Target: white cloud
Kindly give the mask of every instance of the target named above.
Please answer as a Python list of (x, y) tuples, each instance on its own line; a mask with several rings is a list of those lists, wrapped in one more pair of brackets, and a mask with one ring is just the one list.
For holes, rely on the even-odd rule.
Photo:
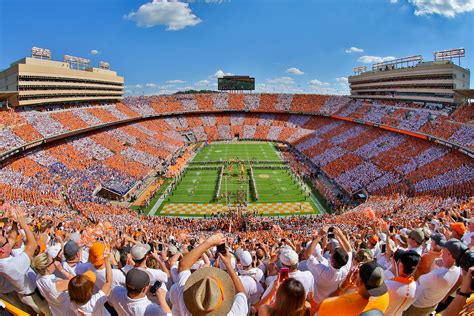
[(194, 84), (197, 86), (206, 86), (210, 84), (210, 81), (206, 80), (201, 80), (196, 83)]
[(359, 57), (357, 61), (363, 63), (367, 64), (385, 62), (383, 61), (388, 61), (396, 59), (395, 57), (391, 56), (382, 57), (378, 56), (373, 56), (366, 55)]
[(166, 81), (166, 83), (171, 84), (181, 84), (186, 82), (183, 80), (175, 79), (177, 80), (170, 80)]
[(309, 85), (311, 86), (322, 87), (326, 87), (330, 85), (328, 82), (323, 82), (317, 79), (312, 79), (314, 80), (309, 81)]
[(344, 51), (347, 53), (363, 53), (364, 51), (363, 49), (355, 47), (351, 47), (347, 49)]
[(146, 3), (140, 6), (136, 12), (131, 12), (123, 17), (129, 20), (135, 21), (139, 27), (144, 27), (149, 28), (158, 25), (166, 25), (166, 31), (175, 31), (183, 29), (189, 26), (194, 26), (200, 23), (201, 21), (192, 11), (189, 7), (189, 4), (177, 1), (176, 0), (168, 2), (167, 0), (153, 0), (152, 2)]
[(145, 86), (149, 88), (155, 88), (158, 86), (154, 83), (146, 83)]
[(96, 55), (100, 53), (98, 50), (94, 49), (89, 52), (93, 55)]
[(271, 84), (291, 85), (294, 84), (294, 79), (290, 77), (284, 77), (286, 76), (272, 79), (268, 79), (267, 82)]
[(474, 11), (474, 0), (408, 0), (411, 4), (415, 6), (415, 15), (419, 16), (426, 15), (436, 14), (450, 18), (454, 17), (458, 14)]
[(227, 73), (220, 69), (216, 71), (215, 74), (214, 74), (208, 77), (211, 79), (221, 78), (225, 76), (230, 76), (234, 75), (231, 73)]
[(338, 77), (334, 79), (337, 81), (335, 82), (337, 82), (341, 85), (347, 85), (348, 83), (348, 78), (346, 77)]
[(141, 84), (137, 84), (133, 85), (125, 86), (126, 89), (139, 89), (143, 88), (143, 85)]
[(289, 73), (295, 75), (303, 75), (304, 73), (304, 72), (297, 68), (293, 67), (288, 69), (287, 68), (286, 73)]

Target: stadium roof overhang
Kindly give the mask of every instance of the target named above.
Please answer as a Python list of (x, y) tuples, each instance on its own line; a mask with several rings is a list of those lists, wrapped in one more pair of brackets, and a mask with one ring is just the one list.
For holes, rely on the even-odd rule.
[(7, 99), (19, 93), (17, 92), (19, 91), (0, 91), (0, 101), (6, 100)]
[(474, 99), (474, 89), (457, 89), (453, 91), (463, 98), (468, 99)]

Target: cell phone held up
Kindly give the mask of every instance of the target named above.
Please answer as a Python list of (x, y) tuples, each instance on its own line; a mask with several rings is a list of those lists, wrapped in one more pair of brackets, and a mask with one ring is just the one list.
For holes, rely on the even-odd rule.
[(155, 283), (151, 286), (149, 290), (151, 294), (156, 294), (157, 290), (161, 287), (162, 283), (161, 281), (155, 281)]
[(215, 248), (217, 248), (217, 253), (221, 253), (223, 255), (227, 254), (226, 253), (226, 246), (224, 242), (223, 244), (219, 245)]
[(328, 239), (333, 239), (335, 238), (334, 231), (334, 227), (329, 227), (328, 230)]
[(281, 267), (283, 268), (280, 268), (279, 277), (280, 282), (282, 282), (287, 279), (289, 278), (289, 268), (285, 267)]

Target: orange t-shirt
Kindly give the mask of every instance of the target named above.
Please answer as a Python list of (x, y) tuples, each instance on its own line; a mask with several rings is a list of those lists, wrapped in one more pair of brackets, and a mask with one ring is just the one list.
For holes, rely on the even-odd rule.
[(386, 310), (389, 304), (389, 296), (388, 292), (383, 295), (376, 297), (370, 297), (368, 300), (364, 298), (357, 292), (351, 293), (336, 297), (328, 298), (322, 301), (317, 314), (319, 316), (333, 315), (356, 316), (365, 311), (373, 309), (377, 309), (383, 312)]

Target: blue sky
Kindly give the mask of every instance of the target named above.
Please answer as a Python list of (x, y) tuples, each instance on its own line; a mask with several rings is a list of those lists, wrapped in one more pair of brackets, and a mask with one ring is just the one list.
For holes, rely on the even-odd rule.
[(347, 93), (347, 77), (352, 74), (352, 68), (389, 58), (422, 54), (425, 60), (432, 60), (433, 52), (437, 50), (462, 47), (466, 48), (466, 58), (462, 59), (461, 65), (472, 69), (474, 64), (474, 0), (295, 0), (191, 0), (187, 1), (137, 0), (86, 0), (82, 1), (40, 0), (1, 0), (0, 5), (0, 68), (5, 68), (12, 62), (29, 54), (32, 46), (52, 49), (53, 59), (59, 60), (66, 54), (89, 58), (96, 64), (100, 60), (109, 61), (112, 69), (125, 77), (127, 94), (156, 94), (191, 88), (199, 89), (204, 88), (215, 89), (217, 75), (228, 73), (255, 76), (258, 91), (278, 92)]

